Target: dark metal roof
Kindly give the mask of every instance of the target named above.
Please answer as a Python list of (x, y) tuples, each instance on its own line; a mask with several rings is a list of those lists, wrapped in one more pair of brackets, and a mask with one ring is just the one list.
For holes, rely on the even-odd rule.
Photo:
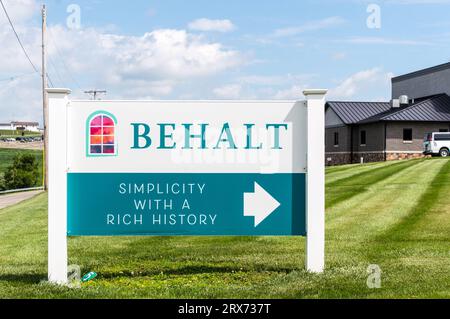
[(450, 122), (450, 97), (446, 94), (441, 94), (436, 96), (409, 106), (398, 109), (390, 109), (390, 110), (373, 116), (367, 119), (360, 121), (360, 124), (382, 121), (410, 121), (433, 122)]
[(36, 122), (18, 122), (14, 121), (16, 122), (11, 122), (12, 125), (17, 125), (21, 126), (19, 125), (28, 126), (37, 126), (40, 124)]
[(331, 107), (332, 109), (340, 118), (345, 124), (354, 124), (371, 117), (384, 112), (388, 111), (390, 108), (390, 102), (341, 102), (331, 101), (326, 103), (327, 107)]
[(450, 62), (448, 63), (447, 63), (428, 68), (420, 70), (406, 74), (395, 77), (392, 78), (392, 83), (397, 82), (405, 80), (424, 75), (433, 73), (447, 69), (450, 69)]

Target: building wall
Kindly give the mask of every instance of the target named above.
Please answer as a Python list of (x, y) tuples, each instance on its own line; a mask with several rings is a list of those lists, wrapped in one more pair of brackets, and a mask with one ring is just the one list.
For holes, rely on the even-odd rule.
[(392, 98), (396, 99), (401, 95), (408, 95), (409, 98), (415, 99), (443, 93), (450, 95), (450, 66), (438, 68), (433, 73), (425, 74), (418, 74), (411, 76), (405, 76), (392, 79)]
[[(439, 123), (415, 122), (389, 122), (387, 125), (387, 138), (386, 142), (387, 146), (387, 151), (390, 152), (398, 151), (403, 152), (423, 152), (423, 147), (424, 137), (426, 133), (433, 132), (439, 132), (440, 129), (445, 129), (450, 130), (450, 123), (443, 122)], [(403, 129), (407, 129), (412, 128), (413, 142), (407, 142), (403, 141)]]
[[(387, 137), (386, 141), (387, 147), (387, 160), (406, 159), (423, 157), (423, 143), (425, 134), (431, 132), (439, 132), (440, 129), (446, 129), (450, 131), (450, 123), (446, 122), (392, 122), (387, 124)], [(412, 142), (407, 142), (403, 141), (403, 129), (406, 129), (411, 127), (413, 138)]]
[(0, 130), (11, 130), (11, 125), (9, 124), (0, 124)]
[[(353, 154), (352, 163), (360, 163), (362, 159), (363, 163), (371, 162), (384, 161), (385, 159), (384, 151), (385, 143), (385, 123), (372, 123), (368, 124), (364, 124), (360, 125), (354, 127), (353, 132)], [(361, 144), (361, 131), (366, 131), (366, 144), (364, 145)]]
[[(351, 143), (351, 138), (350, 134), (351, 130), (350, 126), (345, 125), (345, 126), (330, 127), (326, 128), (325, 137), (326, 161), (326, 165), (338, 165), (347, 164), (351, 162)], [(339, 145), (337, 146), (334, 145), (334, 134), (336, 131), (339, 135)]]
[(333, 110), (331, 107), (328, 107), (325, 113), (325, 123), (326, 127), (333, 127), (340, 126), (344, 126), (345, 124)]
[(25, 129), (25, 131), (35, 132), (39, 132), (39, 130), (38, 126), (33, 126), (25, 125), (27, 126), (17, 125), (19, 126), (15, 125), (17, 126), (13, 126), (13, 130), (18, 130), (16, 129), (24, 127)]
[[(423, 140), (426, 133), (433, 132), (438, 132), (442, 129), (446, 129), (450, 131), (450, 122), (388, 122), (386, 123), (376, 123), (353, 126), (353, 155), (351, 152), (351, 126), (332, 127), (326, 128), (326, 165), (338, 165), (354, 163), (361, 163), (361, 157), (364, 163), (392, 160), (418, 158), (423, 157)], [(413, 140), (410, 142), (403, 141), (403, 129), (412, 128)], [(360, 131), (366, 130), (366, 146), (360, 144)], [(334, 147), (334, 133), (339, 132), (339, 146)], [(385, 139), (386, 141), (386, 155), (384, 147)], [(386, 126), (386, 140), (385, 137), (385, 124)]]

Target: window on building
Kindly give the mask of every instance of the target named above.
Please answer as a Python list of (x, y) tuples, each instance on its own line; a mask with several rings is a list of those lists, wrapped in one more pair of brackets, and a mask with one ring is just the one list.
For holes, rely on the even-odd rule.
[(440, 129), (439, 132), (443, 133), (448, 132), (450, 131), (447, 129)]
[(366, 131), (364, 130), (360, 132), (360, 144), (362, 145), (366, 145)]
[(89, 155), (98, 156), (104, 155), (105, 156), (112, 155), (116, 155), (117, 150), (117, 146), (115, 142), (115, 122), (112, 117), (105, 114), (99, 114), (94, 117), (89, 123), (89, 144), (88, 149)]
[(403, 128), (403, 141), (406, 142), (412, 142), (413, 140), (413, 130), (409, 128), (405, 128), (404, 130)]
[(336, 132), (334, 134), (334, 146), (339, 146), (339, 134), (340, 133)]

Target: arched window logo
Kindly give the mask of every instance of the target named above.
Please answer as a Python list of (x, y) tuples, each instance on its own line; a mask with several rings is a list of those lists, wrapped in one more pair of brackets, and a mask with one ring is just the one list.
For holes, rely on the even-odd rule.
[(114, 115), (105, 111), (99, 111), (90, 115), (87, 120), (86, 127), (87, 125), (86, 142), (86, 153), (87, 157), (95, 157), (118, 156), (118, 148), (116, 134), (117, 121)]

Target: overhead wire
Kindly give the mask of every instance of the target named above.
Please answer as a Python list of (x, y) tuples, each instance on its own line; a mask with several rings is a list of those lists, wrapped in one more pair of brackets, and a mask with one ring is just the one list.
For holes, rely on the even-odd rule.
[(5, 14), (14, 33), (16, 38), (24, 53), (27, 59), (35, 71), (35, 72), (39, 73), (39, 71), (37, 67), (35, 66), (27, 52), (17, 32), (11, 19), (3, 2), (3, 0), (0, 0), (1, 5)]
[(65, 59), (62, 54), (61, 51), (58, 46), (53, 35), (53, 33), (50, 28), (48, 29), (51, 41), (50, 41), (55, 49), (55, 51), (59, 57), (60, 60), (66, 72), (72, 81), (78, 88), (81, 92), (83, 90), (81, 87), (81, 86), (74, 76), (72, 74), (70, 70), (70, 69), (66, 63)]

